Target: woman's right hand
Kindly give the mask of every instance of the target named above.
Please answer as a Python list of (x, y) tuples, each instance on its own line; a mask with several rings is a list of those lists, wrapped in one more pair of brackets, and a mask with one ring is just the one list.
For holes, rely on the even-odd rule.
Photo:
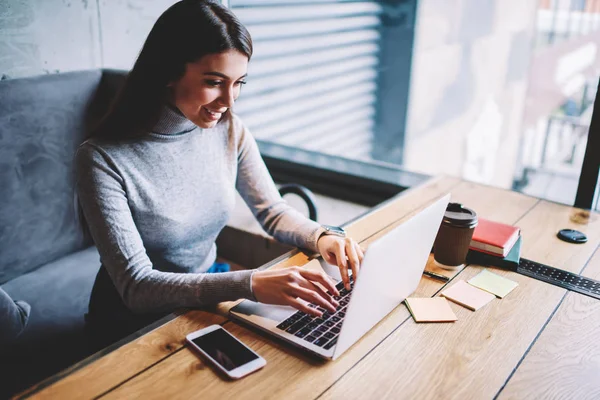
[[(258, 271), (252, 275), (252, 288), (257, 301), (268, 304), (288, 305), (313, 316), (321, 317), (322, 313), (315, 308), (310, 307), (301, 300), (314, 304), (334, 313), (339, 304), (332, 296), (339, 294), (332, 279), (323, 272), (315, 271), (297, 267), (284, 268), (286, 269)], [(314, 283), (319, 282), (326, 291)]]

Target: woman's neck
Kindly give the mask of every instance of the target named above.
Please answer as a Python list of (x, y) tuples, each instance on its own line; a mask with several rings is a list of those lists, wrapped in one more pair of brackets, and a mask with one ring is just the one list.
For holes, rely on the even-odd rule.
[(185, 117), (176, 106), (169, 102), (168, 101), (162, 109), (161, 108), (159, 119), (152, 129), (152, 132), (165, 135), (178, 134), (190, 131), (198, 127), (194, 123)]

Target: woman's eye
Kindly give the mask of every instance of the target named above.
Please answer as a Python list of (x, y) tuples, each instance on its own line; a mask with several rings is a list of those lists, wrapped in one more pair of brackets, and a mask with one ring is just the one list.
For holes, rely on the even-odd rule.
[(221, 85), (222, 83), (222, 81), (218, 80), (206, 80), (205, 82), (210, 86), (214, 86), (216, 87)]
[(244, 81), (237, 81), (236, 84), (239, 86), (244, 85), (248, 82)]

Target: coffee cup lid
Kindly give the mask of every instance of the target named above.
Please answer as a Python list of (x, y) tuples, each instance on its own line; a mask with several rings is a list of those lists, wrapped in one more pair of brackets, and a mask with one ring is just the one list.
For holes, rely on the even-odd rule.
[(446, 211), (444, 215), (443, 222), (452, 226), (464, 228), (471, 228), (477, 225), (478, 220), (477, 215), (473, 210), (465, 207), (459, 203), (449, 203), (447, 207)]

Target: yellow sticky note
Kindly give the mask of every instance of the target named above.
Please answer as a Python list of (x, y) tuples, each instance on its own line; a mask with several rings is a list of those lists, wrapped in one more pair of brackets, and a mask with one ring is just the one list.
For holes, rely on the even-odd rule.
[(474, 286), (493, 294), (500, 298), (504, 297), (517, 287), (518, 283), (488, 271), (486, 268), (477, 275), (468, 281), (470, 285)]
[(461, 280), (449, 288), (442, 291), (441, 295), (454, 302), (472, 310), (475, 311), (482, 307), (496, 297), (492, 294), (470, 285), (463, 280)]
[(439, 297), (435, 297), (433, 298), (407, 298), (405, 302), (415, 321), (418, 322), (452, 322), (458, 319), (450, 307), (446, 299)]

